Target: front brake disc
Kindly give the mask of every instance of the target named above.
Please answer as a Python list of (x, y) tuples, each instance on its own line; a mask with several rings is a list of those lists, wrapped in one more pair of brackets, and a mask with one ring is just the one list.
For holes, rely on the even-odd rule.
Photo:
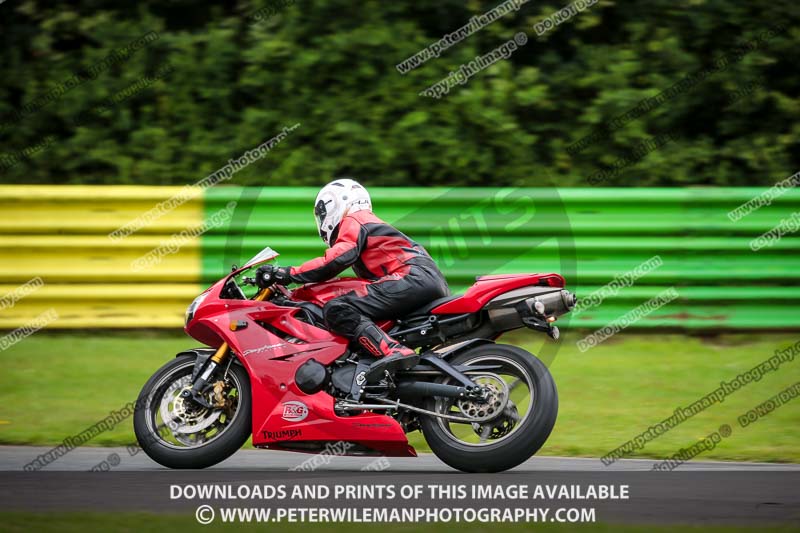
[(195, 443), (186, 437), (203, 431), (216, 422), (222, 414), (222, 410), (210, 411), (206, 408), (192, 405), (179, 395), (181, 391), (191, 389), (191, 376), (185, 376), (172, 384), (164, 393), (159, 408), (162, 419), (172, 433), (174, 438), (183, 444), (190, 445)]

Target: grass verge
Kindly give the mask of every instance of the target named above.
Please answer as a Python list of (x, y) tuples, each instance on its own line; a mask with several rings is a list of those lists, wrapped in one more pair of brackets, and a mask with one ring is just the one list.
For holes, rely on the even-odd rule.
[[(201, 527), (193, 517), (134, 513), (95, 514), (83, 513), (0, 513), (4, 531), (8, 533), (25, 533), (29, 531), (67, 533), (83, 533), (87, 530), (123, 533), (160, 533), (164, 531), (176, 531), (203, 527), (201, 531), (264, 531), (264, 524), (233, 523), (221, 524), (216, 522)], [(553, 533), (565, 533), (575, 531), (598, 533), (665, 533), (669, 532), (704, 533), (748, 533), (757, 531), (767, 533), (788, 533), (800, 531), (798, 526), (749, 527), (713, 526), (695, 526), (677, 525), (673, 526), (589, 524), (494, 524), (454, 523), (434, 525), (437, 531), (457, 531), (461, 533), (477, 533), (486, 531), (516, 533), (528, 532), (532, 530)], [(378, 531), (385, 533), (423, 533), (431, 530), (432, 524), (357, 524), (345, 523), (311, 524), (293, 524), (291, 529), (298, 529), (299, 525), (305, 533), (364, 533)], [(289, 529), (277, 528), (273, 526), (269, 528), (280, 532)]]
[[(642, 432), (719, 387), (722, 380), (730, 380), (772, 356), (776, 349), (783, 349), (796, 342), (798, 335), (724, 335), (709, 339), (672, 334), (621, 334), (582, 354), (575, 345), (579, 335), (563, 336), (563, 345), (550, 367), (559, 389), (560, 409), (556, 427), (540, 455), (600, 457)], [(192, 340), (181, 336), (127, 332), (106, 336), (40, 332), (3, 352), (5, 364), (0, 376), (0, 444), (54, 445), (77, 433), (136, 398), (142, 384), (160, 366), (180, 350), (196, 345)], [(800, 399), (793, 400), (746, 428), (739, 427), (736, 418), (800, 379), (800, 357), (751, 383), (654, 440), (630, 456), (663, 458), (686, 448), (726, 423), (734, 432), (713, 450), (700, 454), (699, 459), (800, 462)], [(90, 445), (124, 445), (133, 441), (132, 423), (128, 420), (95, 438)], [(538, 335), (518, 334), (503, 340), (521, 345), (534, 352), (542, 345)], [(419, 432), (408, 437), (420, 451), (428, 451)]]

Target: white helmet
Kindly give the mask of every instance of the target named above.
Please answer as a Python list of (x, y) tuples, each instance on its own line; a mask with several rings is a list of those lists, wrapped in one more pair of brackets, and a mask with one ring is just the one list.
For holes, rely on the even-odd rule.
[(362, 210), (371, 210), (372, 208), (370, 196), (365, 188), (352, 179), (337, 179), (323, 187), (316, 198), (314, 212), (319, 234), (328, 246), (331, 246), (331, 237), (346, 214)]

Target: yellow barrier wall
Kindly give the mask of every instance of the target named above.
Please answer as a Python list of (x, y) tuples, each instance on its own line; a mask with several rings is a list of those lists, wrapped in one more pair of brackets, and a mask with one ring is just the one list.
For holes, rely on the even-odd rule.
[[(168, 211), (136, 232), (115, 242), (108, 234), (182, 192), (183, 187), (93, 186), (0, 186), (0, 292), (0, 297), (6, 296), (5, 308), (0, 309), (0, 328), (8, 329), (22, 326), (49, 309), (54, 308), (59, 318), (48, 327), (57, 328), (114, 327), (182, 327), (181, 317), (187, 305), (200, 291), (200, 237), (187, 238), (175, 253), (164, 254), (157, 263), (138, 269), (132, 267), (132, 262), (157, 248), (172, 236), (203, 222), (203, 196), (199, 194)], [(9, 307), (15, 289), (39, 275), (45, 285)]]

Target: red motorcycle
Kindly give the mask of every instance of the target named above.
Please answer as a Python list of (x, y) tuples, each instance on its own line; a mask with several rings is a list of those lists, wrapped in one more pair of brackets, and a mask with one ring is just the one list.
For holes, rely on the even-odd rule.
[(462, 295), (440, 298), (393, 322), (379, 323), (391, 336), (421, 353), (420, 364), (370, 385), (364, 375), (373, 359), (324, 327), (321, 308), (328, 300), (349, 292), (364, 290), (368, 281), (346, 277), (289, 290), (281, 285), (259, 290), (252, 276), (257, 266), (278, 256), (268, 247), (241, 268), (237, 268), (196, 298), (187, 310), (185, 332), (208, 347), (186, 350), (157, 371), (142, 388), (133, 421), (139, 445), (154, 461), (171, 468), (204, 468), (218, 463), (236, 452), (252, 433), (254, 447), (316, 453), (336, 445), (348, 455), (417, 456), (405, 435), (420, 428), (432, 451), (448, 465), (466, 472), (499, 472), (518, 465), (534, 455), (550, 435), (558, 412), (557, 388), (546, 366), (530, 353), (518, 347), (494, 342), (502, 333), (525, 326), (558, 339), (558, 329), (551, 323), (574, 307), (576, 300), (559, 274), (518, 274), (482, 276)]

